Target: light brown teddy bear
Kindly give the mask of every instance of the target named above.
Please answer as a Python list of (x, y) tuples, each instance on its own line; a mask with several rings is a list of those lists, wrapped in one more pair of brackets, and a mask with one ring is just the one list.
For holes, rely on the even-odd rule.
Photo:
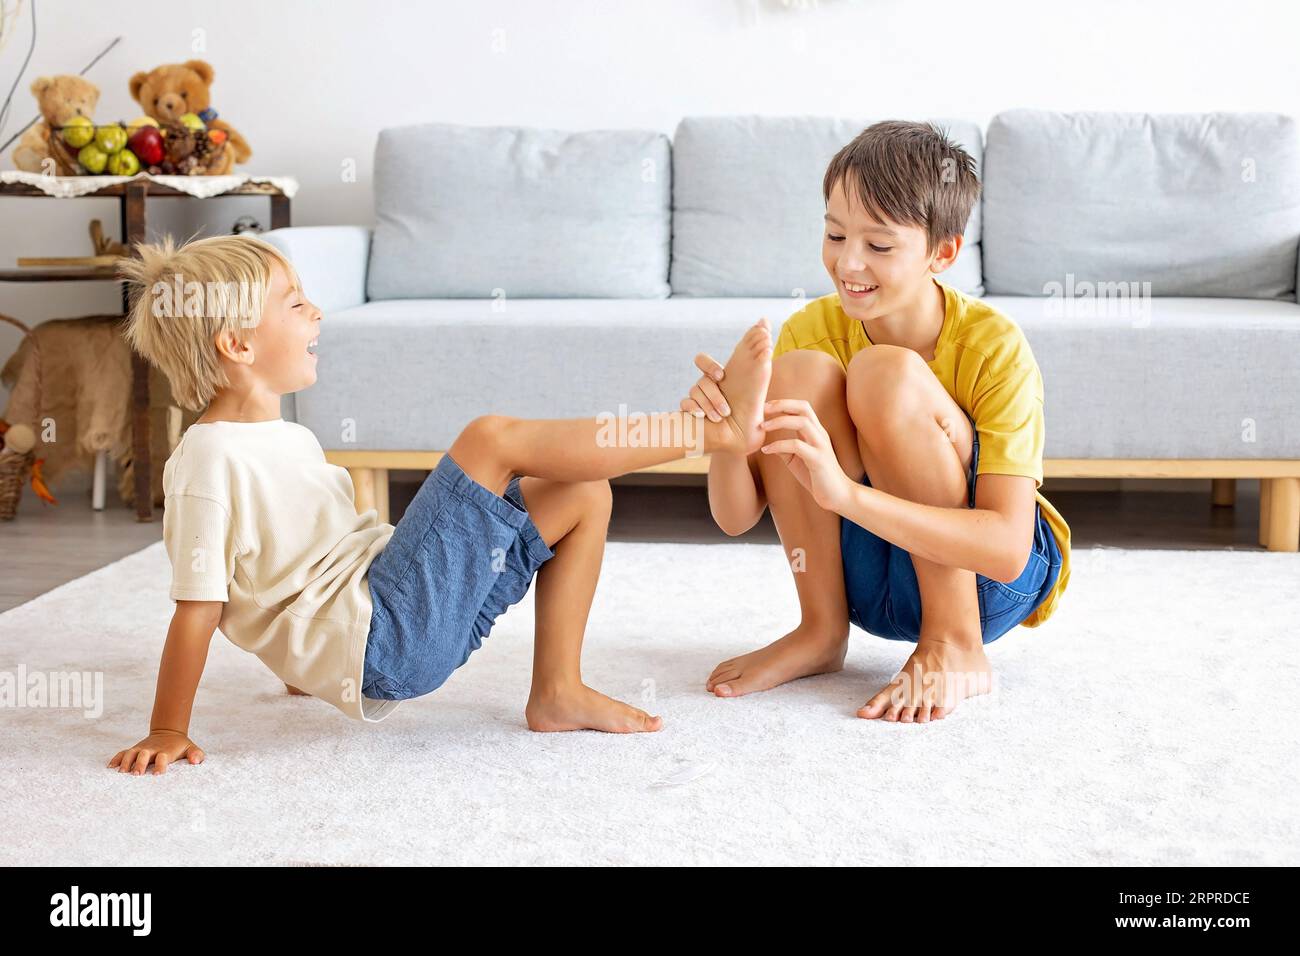
[[(42, 120), (26, 130), (11, 154), (16, 169), (37, 173), (48, 172), (59, 175), (75, 175), (79, 170), (66, 166), (64, 155), (50, 152), (51, 129), (57, 129), (76, 116), (83, 116), (91, 121), (101, 92), (93, 83), (75, 74), (36, 78), (31, 87), (31, 91), (37, 100)], [(46, 161), (53, 159), (54, 165), (48, 171), (45, 167)]]
[(209, 175), (228, 174), (235, 164), (247, 162), (251, 155), (251, 148), (245, 139), (230, 125), (216, 117), (216, 111), (211, 109), (210, 88), (214, 76), (213, 66), (202, 60), (189, 60), (182, 64), (162, 65), (148, 72), (140, 72), (132, 76), (129, 85), (130, 93), (147, 115), (161, 123), (174, 122), (187, 112), (199, 115), (209, 129), (221, 129), (228, 135), (228, 144), (219, 167), (207, 169)]

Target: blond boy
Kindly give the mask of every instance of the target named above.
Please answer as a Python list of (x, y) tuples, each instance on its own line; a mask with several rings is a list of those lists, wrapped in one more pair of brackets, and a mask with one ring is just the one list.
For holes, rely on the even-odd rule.
[[(347, 356), (329, 352), (329, 324), (306, 296), (290, 263), (273, 246), (252, 237), (234, 236), (142, 247), (123, 269), (137, 295), (127, 326), (130, 343), (168, 376), (178, 402), (203, 413), (185, 434), (164, 468), (164, 537), (172, 568), (173, 615), (162, 656), (149, 734), (109, 762), (124, 773), (163, 772), (172, 761), (202, 762), (204, 752), (188, 737), (191, 714), (212, 634), (219, 628), (235, 644), (254, 654), (287, 685), (323, 699), (353, 718), (378, 721), (404, 700), (433, 692), (478, 647), (499, 614), (522, 598), (537, 577), (535, 651), (525, 721), (531, 730), (657, 731), (660, 718), (612, 699), (583, 684), (579, 656), (603, 553), (611, 497), (607, 478), (697, 452), (746, 454), (761, 443), (762, 402), (770, 373), (771, 335), (762, 321), (746, 332), (727, 367), (727, 396), (736, 412), (718, 423), (677, 411), (646, 416), (639, 429), (613, 428), (604, 420), (531, 421), (488, 415), (469, 422), (395, 527), (379, 521), (373, 510), (358, 515), (347, 471), (329, 463), (311, 431), (280, 418), (281, 397), (314, 384), (319, 360), (335, 375), (348, 375)], [(608, 435), (646, 434), (677, 438), (637, 446), (609, 442)]]

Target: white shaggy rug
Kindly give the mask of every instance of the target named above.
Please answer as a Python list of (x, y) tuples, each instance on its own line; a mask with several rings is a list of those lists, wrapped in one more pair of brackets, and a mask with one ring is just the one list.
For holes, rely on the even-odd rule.
[(666, 728), (656, 735), (531, 734), (521, 718), (529, 680), (532, 598), (510, 612), (479, 653), (437, 694), (405, 705), (382, 725), (359, 725), (317, 700), (294, 698), (255, 660), (217, 635), (197, 701), (191, 735), (209, 754), (201, 767), (175, 765), (163, 778), (119, 776), (105, 762), (145, 733), (169, 611), (166, 555), (158, 544), (0, 616), (0, 672), (103, 671), (103, 713), (17, 707), (0, 710), (0, 864), (675, 864), (1300, 864), (1297, 702), (1300, 698), (1300, 557), (1261, 552), (1077, 551), (1072, 584), (1055, 618), (1039, 630), (1016, 629), (990, 648), (1000, 687), (992, 697), (966, 702), (942, 723), (903, 725), (856, 719), (852, 714), (903, 662), (908, 647), (855, 632), (845, 671), (742, 699), (715, 700), (701, 686), (714, 664), (780, 634), (793, 620), (793, 589), (776, 546), (615, 544), (610, 546), (584, 658), (588, 683), (663, 714)]

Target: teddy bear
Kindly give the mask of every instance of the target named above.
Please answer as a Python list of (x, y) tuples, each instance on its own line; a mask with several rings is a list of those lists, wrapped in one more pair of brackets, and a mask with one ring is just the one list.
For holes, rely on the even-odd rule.
[(139, 72), (132, 76), (129, 83), (130, 94), (141, 106), (145, 114), (162, 124), (178, 121), (186, 113), (198, 114), (209, 130), (220, 129), (228, 135), (228, 145), (219, 164), (207, 170), (209, 175), (229, 174), (235, 164), (247, 162), (251, 155), (251, 148), (245, 139), (226, 122), (217, 118), (217, 113), (211, 106), (210, 87), (214, 77), (214, 68), (205, 61), (194, 59), (184, 63), (159, 66), (148, 72)]
[[(50, 142), (51, 130), (57, 130), (73, 117), (82, 116), (91, 120), (101, 92), (94, 84), (78, 75), (59, 75), (35, 79), (30, 90), (36, 98), (42, 119), (24, 132), (12, 155), (14, 165), (19, 170), (36, 173), (50, 172), (60, 175), (74, 175), (78, 170), (68, 164), (70, 159), (69, 150), (51, 150)], [(45, 165), (51, 158), (54, 162), (54, 168), (47, 170)]]

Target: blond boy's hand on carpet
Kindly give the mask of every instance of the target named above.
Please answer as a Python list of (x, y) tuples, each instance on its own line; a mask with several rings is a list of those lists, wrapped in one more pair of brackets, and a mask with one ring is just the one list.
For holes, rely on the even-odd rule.
[(186, 758), (190, 764), (200, 764), (205, 758), (205, 753), (184, 734), (172, 731), (158, 731), (152, 733), (134, 746), (116, 754), (108, 764), (108, 768), (117, 768), (119, 772), (140, 775), (146, 772), (152, 764), (154, 775), (164, 773), (170, 763)]

